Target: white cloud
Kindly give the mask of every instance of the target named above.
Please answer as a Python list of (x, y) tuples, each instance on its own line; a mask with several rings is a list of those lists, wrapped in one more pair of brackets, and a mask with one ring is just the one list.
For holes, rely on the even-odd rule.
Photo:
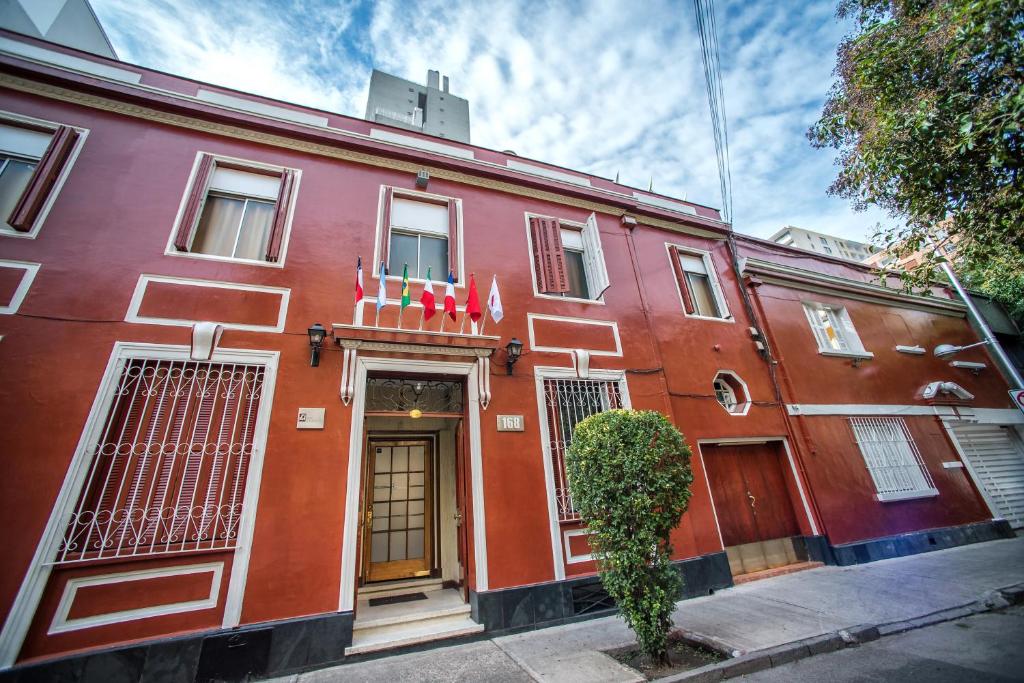
[[(355, 2), (211, 3), (200, 0), (92, 0), (122, 58), (148, 66), (242, 90), (358, 116), (363, 112), (371, 66), (420, 82), (431, 68), (451, 76), (453, 92), (470, 100), (473, 143), (605, 176), (645, 189), (653, 175), (655, 191), (714, 206), (720, 205), (718, 176), (692, 4), (679, 1), (554, 3), (507, 0), (501, 3), (443, 0), (362, 4)], [(830, 151), (812, 150), (805, 136), (830, 85), (836, 45), (846, 28), (834, 21), (832, 0), (809, 3), (748, 3), (737, 0), (717, 7), (728, 118), (736, 229), (765, 237), (788, 223), (862, 240), (883, 214), (855, 214), (846, 201), (825, 195), (835, 172)]]

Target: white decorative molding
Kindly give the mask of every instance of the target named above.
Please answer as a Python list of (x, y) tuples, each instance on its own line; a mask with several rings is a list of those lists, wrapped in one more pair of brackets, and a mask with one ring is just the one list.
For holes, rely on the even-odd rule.
[(223, 321), (210, 321), (221, 325), (226, 329), (280, 333), (284, 330), (291, 289), (249, 284), (186, 278), (174, 276), (165, 276), (141, 274), (134, 291), (125, 318), (125, 322), (159, 325), (192, 327), (196, 323), (205, 321), (186, 319), (160, 318), (138, 315), (149, 283), (161, 283), (177, 285), (266, 293), (279, 295), (278, 318), (275, 325), (261, 325), (234, 323)]
[[(550, 426), (548, 422), (544, 389), (544, 379), (577, 379), (576, 369), (569, 367), (556, 367), (534, 366), (535, 386), (543, 463), (548, 504), (550, 535), (554, 576), (557, 581), (565, 580), (565, 565), (558, 511), (555, 480), (551, 452)], [(619, 385), (622, 407), (628, 409), (632, 407), (628, 389), (628, 384), (624, 370), (591, 369), (589, 379), (617, 381)]]
[(576, 555), (572, 553), (572, 547), (570, 542), (570, 538), (581, 536), (590, 536), (590, 531), (585, 528), (583, 529), (577, 529), (565, 530), (563, 533), (563, 541), (566, 552), (566, 564), (572, 564), (592, 561), (595, 559), (591, 553), (580, 555)]
[(611, 329), (615, 345), (615, 351), (586, 349), (591, 356), (598, 356), (621, 357), (623, 353), (617, 323), (613, 321), (598, 320), (543, 314), (527, 313), (528, 337), (531, 350), (572, 354), (576, 349), (568, 347), (561, 347), (541, 346), (537, 345), (535, 339), (534, 320), (543, 320), (606, 327)]
[(981, 362), (959, 361), (953, 361), (949, 363), (951, 367), (976, 371), (979, 371), (987, 368), (986, 364)]
[(505, 160), (507, 167), (514, 170), (578, 185), (591, 186), (590, 180), (585, 177), (576, 176), (572, 174), (509, 158)]
[(477, 362), (479, 366), (478, 370), (479, 384), (480, 405), (483, 410), (487, 409), (491, 399), (490, 380), (490, 361), (489, 356), (481, 356)]
[(926, 353), (926, 349), (920, 346), (896, 345), (895, 350), (900, 353), (915, 355), (922, 355)]
[(344, 405), (348, 406), (351, 402), (354, 390), (354, 379), (356, 372), (357, 348), (343, 347), (343, 360), (341, 382), (339, 394)]
[(696, 216), (697, 212), (694, 207), (684, 203), (666, 198), (644, 194), (637, 192), (633, 192), (633, 198), (640, 203), (649, 205), (692, 216)]
[(966, 316), (966, 306), (962, 303), (948, 299), (907, 293), (878, 285), (843, 278), (828, 274), (810, 271), (786, 265), (747, 257), (743, 262), (743, 272), (756, 274), (766, 282), (801, 290), (873, 303), (878, 303), (962, 318)]
[(200, 88), (195, 95), (197, 99), (228, 108), (278, 119), (320, 127), (328, 127), (329, 119), (324, 116), (317, 116), (279, 106), (272, 105), (257, 101)]
[(341, 580), (339, 599), (339, 612), (353, 611), (355, 602), (358, 559), (356, 553), (359, 542), (359, 486), (362, 476), (366, 383), (368, 372), (381, 372), (465, 376), (468, 396), (465, 419), (468, 424), (469, 450), (473, 520), (473, 554), (477, 585), (470, 587), (479, 593), (488, 590), (488, 575), (481, 435), (479, 408), (479, 368), (477, 362), (440, 361), (397, 358), (359, 357), (355, 365), (350, 436), (348, 449), (348, 468), (345, 481), (344, 530), (342, 539)]
[[(0, 633), (0, 668), (13, 666), (21, 648), (50, 575), (52, 566), (51, 561), (57, 554), (71, 511), (77, 500), (91, 464), (91, 444), (96, 442), (114, 397), (123, 364), (127, 359), (144, 358), (156, 360), (189, 361), (190, 346), (119, 341), (115, 343), (76, 448), (53, 506), (49, 519)], [(237, 626), (240, 621), (242, 603), (247, 577), (251, 545), (257, 509), (266, 441), (273, 401), (280, 352), (244, 349), (218, 349), (210, 361), (265, 365), (264, 384), (257, 416), (244, 500), (227, 592), (223, 624), (226, 629)]]
[(15, 290), (10, 300), (6, 305), (0, 306), (0, 315), (9, 315), (17, 313), (27, 294), (41, 266), (39, 263), (9, 260), (0, 260), (0, 268), (20, 269), (24, 271), (22, 278), (18, 286)]
[(371, 128), (369, 137), (378, 141), (397, 144), (402, 146), (464, 159), (475, 159), (475, 155), (472, 150), (448, 144), (427, 140), (411, 135), (406, 135), (376, 128)]
[[(48, 631), (48, 635), (157, 616), (214, 608), (218, 602), (224, 566), (223, 562), (198, 564), (105, 574), (96, 576), (75, 577), (68, 580)], [(212, 576), (208, 595), (201, 599), (175, 603), (168, 603), (133, 609), (105, 613), (73, 619), (67, 619), (79, 590), (83, 588), (147, 580), (159, 578), (190, 575), (208, 573)]]

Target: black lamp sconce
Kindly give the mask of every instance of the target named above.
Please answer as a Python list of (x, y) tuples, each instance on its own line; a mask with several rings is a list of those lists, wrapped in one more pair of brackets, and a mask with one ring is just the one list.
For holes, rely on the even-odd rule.
[(315, 323), (308, 330), (309, 343), (311, 348), (311, 359), (310, 363), (311, 367), (317, 367), (319, 364), (321, 348), (326, 335), (326, 330), (323, 325), (319, 323)]
[(523, 343), (517, 338), (513, 337), (507, 344), (505, 348), (507, 358), (506, 363), (507, 375), (513, 375), (513, 367), (522, 355)]

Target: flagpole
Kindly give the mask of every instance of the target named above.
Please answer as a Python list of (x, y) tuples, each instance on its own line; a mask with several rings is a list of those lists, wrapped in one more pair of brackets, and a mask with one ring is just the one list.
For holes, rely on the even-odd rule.
[(443, 311), (442, 311), (440, 328), (439, 329), (439, 333), (443, 333), (444, 328), (446, 319), (448, 316), (447, 317), (447, 312)]
[(485, 325), (487, 321), (489, 310), (489, 305), (485, 306), (481, 323), (478, 334), (483, 335)]

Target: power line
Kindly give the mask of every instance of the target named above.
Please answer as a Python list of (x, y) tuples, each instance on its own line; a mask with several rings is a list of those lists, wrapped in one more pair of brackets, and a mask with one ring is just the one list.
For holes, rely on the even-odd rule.
[(722, 208), (725, 220), (731, 222), (733, 217), (733, 208), (731, 186), (731, 175), (724, 91), (722, 83), (717, 32), (713, 0), (694, 0), (694, 6), (701, 46), (701, 53), (705, 79), (719, 174)]

